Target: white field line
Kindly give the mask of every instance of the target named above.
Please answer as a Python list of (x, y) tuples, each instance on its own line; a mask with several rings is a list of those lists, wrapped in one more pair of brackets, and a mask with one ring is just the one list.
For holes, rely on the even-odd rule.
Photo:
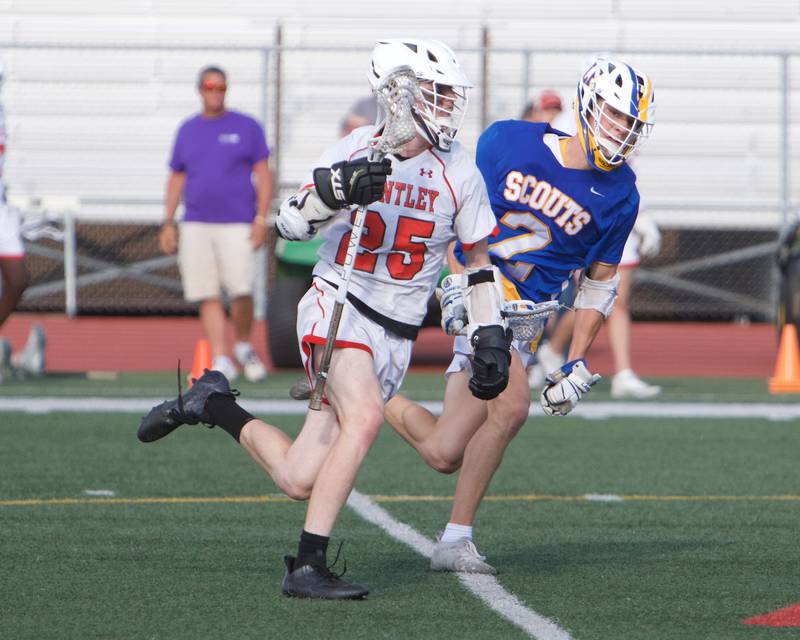
[[(568, 632), (559, 627), (556, 623), (528, 608), (515, 596), (504, 589), (493, 575), (458, 574), (463, 585), (493, 610), (537, 640), (573, 640)], [(405, 544), (424, 557), (428, 558), (432, 555), (434, 543), (407, 524), (397, 520), (384, 509), (376, 504), (370, 498), (353, 489), (346, 503), (363, 519), (381, 528), (391, 537)]]
[[(695, 418), (758, 418), (779, 421), (800, 419), (800, 403), (742, 403), (672, 402), (594, 402), (590, 400), (579, 405), (570, 415), (587, 419), (604, 419), (618, 417)], [(68, 412), (145, 413), (153, 406), (162, 402), (163, 398), (65, 397), (0, 397), (0, 411), (18, 411), (41, 414), (57, 411)], [(306, 402), (290, 400), (244, 400), (240, 404), (255, 415), (305, 415), (307, 408)], [(421, 404), (436, 414), (441, 413), (442, 402), (425, 402)], [(529, 411), (530, 417), (544, 417), (535, 399)]]

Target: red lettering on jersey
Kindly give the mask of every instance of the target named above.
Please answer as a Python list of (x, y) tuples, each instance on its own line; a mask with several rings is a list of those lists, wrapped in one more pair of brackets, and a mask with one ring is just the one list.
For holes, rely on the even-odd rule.
[(418, 187), (418, 197), (415, 208), (418, 210), (425, 211), (427, 207), (427, 203), (425, 198), (428, 193), (427, 189), (423, 187)]
[(389, 204), (390, 202), (393, 189), (395, 182), (387, 180), (385, 184), (383, 197), (382, 195), (380, 202)]
[(396, 194), (395, 205), (400, 206), (401, 197), (403, 192), (410, 186), (405, 183), (399, 182), (395, 183)]
[(408, 185), (408, 188), (406, 192), (406, 198), (404, 203), (404, 207), (411, 209), (415, 207), (415, 201), (411, 199), (412, 194), (414, 189), (414, 185)]
[(429, 207), (429, 212), (433, 213), (434, 211), (434, 204), (439, 195), (439, 192), (437, 191), (432, 190), (428, 190), (428, 194), (430, 198)]

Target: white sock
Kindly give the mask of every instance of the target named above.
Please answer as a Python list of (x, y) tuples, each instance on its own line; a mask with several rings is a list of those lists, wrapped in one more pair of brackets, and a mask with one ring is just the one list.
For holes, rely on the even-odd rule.
[(253, 348), (250, 342), (243, 342), (237, 341), (234, 345), (234, 354), (237, 360), (241, 361), (246, 357)]
[(441, 542), (448, 542), (455, 541), (462, 538), (466, 538), (472, 541), (473, 531), (473, 527), (471, 526), (457, 524), (448, 522), (441, 538)]

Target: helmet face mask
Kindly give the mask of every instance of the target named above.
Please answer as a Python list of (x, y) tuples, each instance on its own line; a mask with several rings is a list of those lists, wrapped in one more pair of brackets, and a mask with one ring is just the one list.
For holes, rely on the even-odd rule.
[(654, 125), (655, 102), (652, 84), (647, 76), (623, 62), (600, 57), (595, 60), (579, 81), (577, 98), (575, 106), (579, 137), (589, 163), (592, 167), (604, 171), (610, 171), (624, 163), (650, 134)]
[(467, 89), (473, 86), (463, 72), (452, 50), (443, 43), (433, 40), (404, 38), (379, 41), (374, 48), (368, 72), (368, 77), (374, 91), (388, 73), (400, 66), (408, 66), (413, 70), (418, 82), (423, 99), (412, 108), (419, 134), (435, 147), (443, 151), (449, 151), (463, 121), (467, 106)]
[(425, 129), (425, 137), (438, 148), (445, 151), (451, 147), (463, 120), (467, 105), (466, 87), (446, 85), (425, 80), (419, 83), (423, 100), (414, 107), (414, 114), (419, 126)]

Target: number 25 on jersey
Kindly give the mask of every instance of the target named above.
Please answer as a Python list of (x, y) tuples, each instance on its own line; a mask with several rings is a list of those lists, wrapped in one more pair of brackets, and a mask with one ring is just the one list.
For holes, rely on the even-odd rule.
[[(384, 243), (387, 230), (386, 223), (377, 211), (367, 210), (359, 249), (353, 269), (374, 274), (379, 258), (382, 254), (386, 256), (386, 267), (393, 280), (410, 280), (422, 270), (427, 249), (424, 240), (432, 237), (435, 226), (435, 222), (406, 216), (399, 216), (394, 241), (389, 252), (379, 252)], [(336, 264), (344, 265), (350, 234), (349, 230), (343, 234), (336, 256)], [(351, 216), (351, 225), (354, 221), (355, 212)]]

